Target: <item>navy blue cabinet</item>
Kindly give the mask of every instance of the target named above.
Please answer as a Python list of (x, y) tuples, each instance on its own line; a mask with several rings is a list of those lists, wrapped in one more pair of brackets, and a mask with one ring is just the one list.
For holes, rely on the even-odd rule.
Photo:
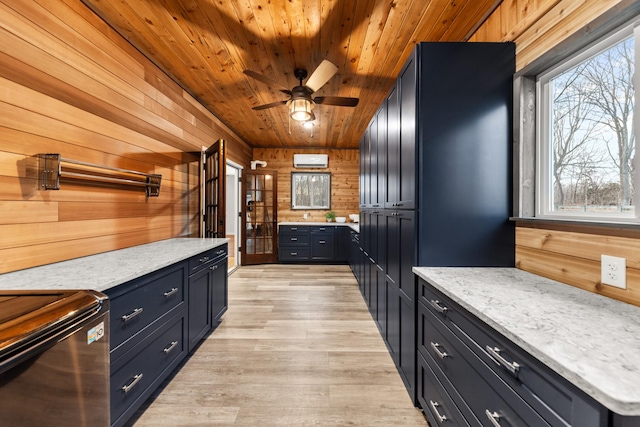
[(227, 245), (225, 244), (105, 291), (111, 300), (110, 321), (110, 410), (112, 427), (119, 427), (126, 424), (128, 420), (180, 363), (195, 346), (199, 340), (211, 331), (227, 308)]
[(418, 399), (432, 425), (439, 425), (439, 416), (450, 416), (457, 419), (460, 425), (492, 425), (490, 418), (500, 421), (499, 425), (603, 427), (609, 425), (609, 414), (606, 409), (526, 352), (423, 280), (419, 278), (418, 357)]
[(326, 263), (349, 263), (349, 227), (333, 225), (292, 225), (288, 224), (280, 226), (278, 235), (279, 245), (278, 249), (279, 261), (285, 263), (313, 262)]
[[(419, 43), (401, 70), (388, 95), (373, 118), (361, 140), (361, 245), (369, 264), (361, 278), (363, 294), (387, 344), (411, 398), (417, 404), (418, 355), (416, 349), (417, 287), (411, 268), (415, 266), (513, 266), (515, 262), (515, 230), (510, 220), (512, 204), (511, 114), (513, 74), (515, 70), (515, 49), (513, 43)], [(425, 378), (429, 372), (419, 371)]]

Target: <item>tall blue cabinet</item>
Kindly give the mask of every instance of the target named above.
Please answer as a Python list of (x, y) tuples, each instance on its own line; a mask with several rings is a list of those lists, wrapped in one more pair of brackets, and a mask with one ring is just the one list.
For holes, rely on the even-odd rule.
[(419, 43), (405, 64), (385, 100), (373, 118), (360, 142), (360, 243), (364, 256), (360, 258), (360, 288), (411, 397), (416, 405), (417, 317), (417, 286), (412, 266), (513, 266), (515, 261), (515, 229), (509, 219), (512, 209), (512, 86), (515, 69), (515, 48), (513, 43)]

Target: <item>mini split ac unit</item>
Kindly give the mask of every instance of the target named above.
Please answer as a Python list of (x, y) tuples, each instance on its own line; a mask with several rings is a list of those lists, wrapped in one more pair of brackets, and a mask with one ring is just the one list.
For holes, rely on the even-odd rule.
[(294, 154), (294, 167), (299, 168), (328, 168), (328, 154)]

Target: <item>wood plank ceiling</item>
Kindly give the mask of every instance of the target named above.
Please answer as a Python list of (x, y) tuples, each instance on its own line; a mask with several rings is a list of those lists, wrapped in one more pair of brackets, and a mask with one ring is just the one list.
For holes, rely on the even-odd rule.
[[(420, 41), (465, 41), (499, 4), (499, 0), (175, 0), (82, 0), (247, 142), (254, 147), (273, 148), (305, 147), (324, 148), (355, 148), (368, 123), (385, 96), (415, 44)], [(305, 68), (311, 74), (324, 58), (338, 66), (338, 73), (313, 96), (356, 96), (361, 100), (356, 108), (317, 105), (314, 111), (316, 118), (313, 130), (303, 129), (299, 122), (289, 121), (287, 108), (283, 106), (259, 111), (251, 110), (255, 106), (288, 99), (286, 95), (243, 74), (244, 69), (256, 71), (288, 88), (296, 87), (295, 68)]]

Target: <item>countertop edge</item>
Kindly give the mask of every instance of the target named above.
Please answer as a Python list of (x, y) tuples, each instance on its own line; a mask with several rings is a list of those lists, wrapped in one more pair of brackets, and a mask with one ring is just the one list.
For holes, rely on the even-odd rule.
[(168, 239), (96, 254), (8, 273), (0, 274), (0, 290), (26, 290), (89, 289), (102, 292), (166, 267), (180, 262), (205, 251), (219, 247), (229, 242), (228, 238), (192, 238), (185, 237)]

